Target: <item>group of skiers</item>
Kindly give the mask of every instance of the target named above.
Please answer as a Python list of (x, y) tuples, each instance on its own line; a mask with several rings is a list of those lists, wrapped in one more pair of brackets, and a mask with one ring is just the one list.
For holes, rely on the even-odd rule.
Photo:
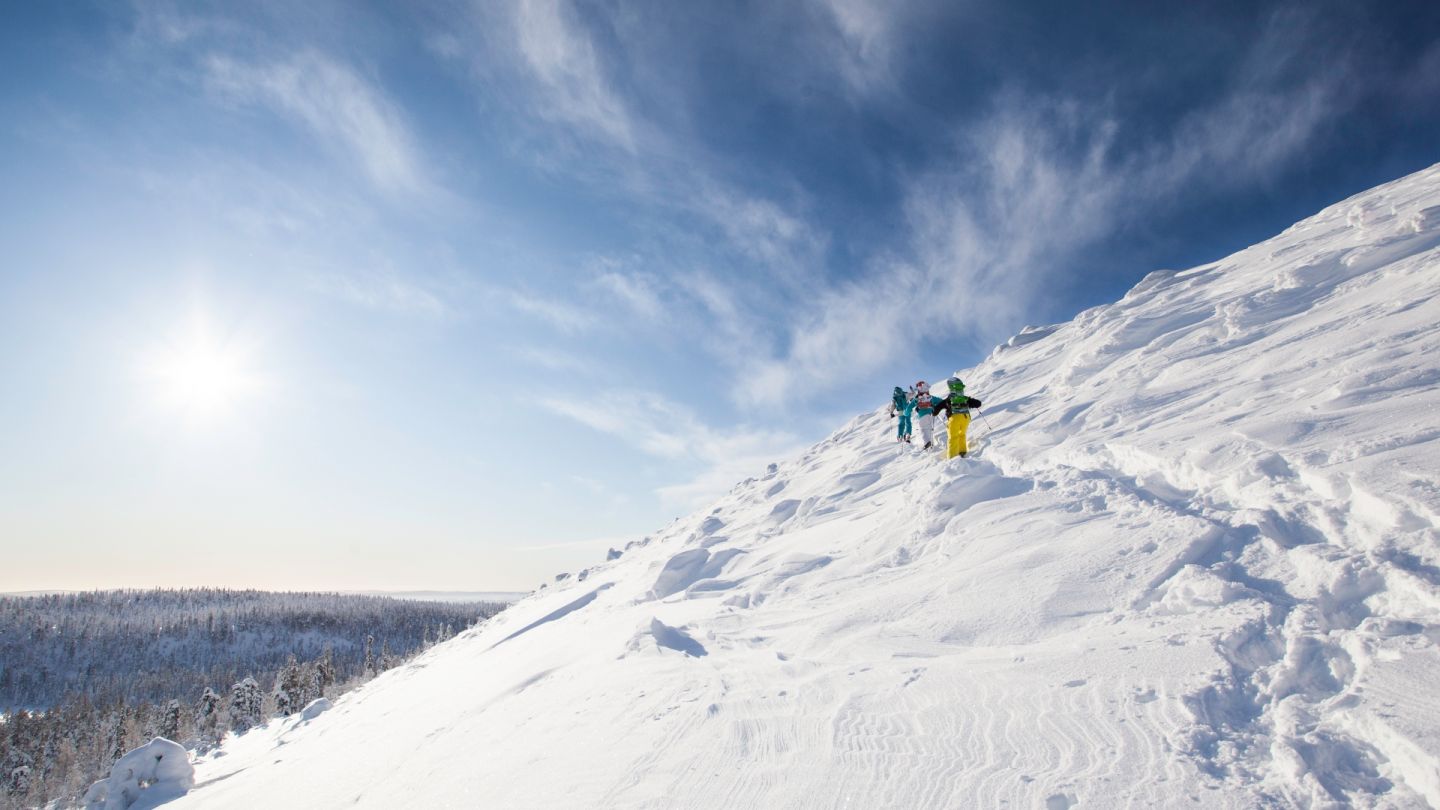
[(968, 450), (966, 434), (970, 420), (970, 408), (980, 409), (982, 402), (965, 394), (965, 384), (957, 377), (952, 377), (947, 381), (948, 395), (941, 397), (931, 396), (927, 382), (921, 380), (907, 390), (895, 386), (889, 413), (892, 419), (898, 416), (897, 441), (910, 443), (912, 435), (912, 412), (919, 422), (925, 450), (934, 446), (934, 427), (936, 418), (943, 413), (948, 420), (948, 459), (967, 456)]

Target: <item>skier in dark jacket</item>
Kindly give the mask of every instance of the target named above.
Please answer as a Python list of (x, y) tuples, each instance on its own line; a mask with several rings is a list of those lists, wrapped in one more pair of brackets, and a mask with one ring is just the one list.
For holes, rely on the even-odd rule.
[(897, 386), (894, 390), (889, 414), (893, 418), (898, 415), (899, 419), (897, 427), (897, 441), (906, 442), (911, 442), (912, 422), (911, 415), (915, 407), (915, 399), (912, 391), (908, 393)]
[(949, 436), (947, 460), (958, 456), (965, 457), (968, 452), (966, 433), (970, 419), (969, 408), (979, 409), (982, 405), (981, 401), (965, 394), (965, 385), (959, 378), (953, 377), (947, 381), (949, 395), (939, 402), (935, 415), (944, 413), (948, 419), (948, 430)]

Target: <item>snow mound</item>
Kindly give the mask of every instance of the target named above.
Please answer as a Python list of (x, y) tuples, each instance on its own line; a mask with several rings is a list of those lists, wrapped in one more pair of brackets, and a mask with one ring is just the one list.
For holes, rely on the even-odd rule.
[(309, 721), (314, 719), (332, 708), (332, 702), (326, 698), (317, 698), (305, 706), (299, 714), (302, 721)]
[(718, 576), (733, 557), (745, 552), (741, 549), (729, 548), (712, 554), (707, 548), (697, 548), (678, 553), (666, 561), (650, 591), (654, 598), (662, 599), (678, 592), (696, 588), (705, 589), (705, 580), (710, 580)]
[(710, 507), (513, 606), (503, 614), (348, 695), (312, 722), (249, 733), (198, 766), (203, 783), (175, 808), (472, 806), (541, 807), (1440, 807), (1440, 418), (1440, 166), (1336, 204), (1263, 243), (1201, 268), (1152, 273), (1119, 301), (1080, 313), (1072, 322), (1026, 331), (961, 377), (989, 406), (972, 425), (972, 456), (952, 461), (895, 441), (883, 408), (858, 416), (802, 455), (741, 483)]
[(148, 810), (184, 795), (194, 787), (194, 768), (184, 747), (172, 741), (157, 737), (150, 742), (123, 755), (113, 766), (109, 777), (93, 784), (87, 791), (83, 799), (83, 806), (89, 810)]

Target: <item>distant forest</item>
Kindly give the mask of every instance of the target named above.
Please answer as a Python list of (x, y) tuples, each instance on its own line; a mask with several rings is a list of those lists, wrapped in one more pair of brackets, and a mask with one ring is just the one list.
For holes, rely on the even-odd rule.
[(503, 609), (501, 604), (421, 602), (362, 595), (187, 589), (183, 590), (115, 591), (0, 598), (0, 781), (0, 808), (38, 806), (57, 799), (63, 807), (76, 802), (89, 783), (106, 775), (110, 764), (125, 752), (157, 735), (202, 750), (216, 744), (228, 732), (241, 733), (273, 716), (292, 714), (317, 698), (335, 696)]

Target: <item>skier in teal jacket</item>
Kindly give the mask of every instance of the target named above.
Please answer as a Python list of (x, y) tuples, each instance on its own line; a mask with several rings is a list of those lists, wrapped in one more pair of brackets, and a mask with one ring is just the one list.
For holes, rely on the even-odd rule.
[(891, 419), (899, 416), (897, 427), (897, 441), (909, 443), (911, 441), (912, 425), (911, 415), (915, 407), (915, 399), (912, 392), (908, 393), (897, 386), (894, 390), (890, 410)]

